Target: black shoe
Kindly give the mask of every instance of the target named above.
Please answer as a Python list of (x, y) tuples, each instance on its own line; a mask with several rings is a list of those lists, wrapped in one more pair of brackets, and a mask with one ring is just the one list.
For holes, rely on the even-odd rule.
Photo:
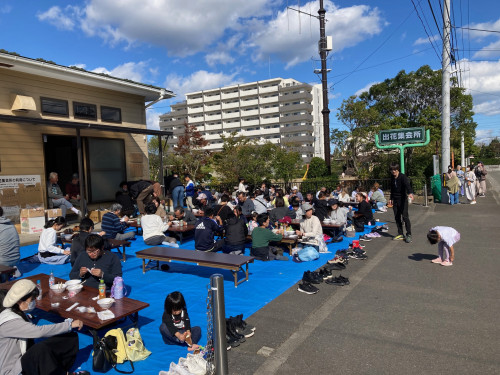
[(313, 271), (315, 272), (311, 272), (311, 273), (315, 279), (321, 283), (323, 282), (323, 276), (317, 271)]
[(323, 281), (319, 281), (317, 277), (310, 271), (305, 271), (303, 275), (302, 281), (305, 283), (315, 284), (319, 284)]
[(239, 317), (230, 317), (229, 320), (233, 324), (235, 329), (238, 334), (242, 335), (246, 338), (250, 337), (254, 335), (254, 331), (250, 328), (247, 326), (243, 326), (242, 322), (243, 321), (237, 318)]
[(331, 285), (344, 286), (345, 284), (345, 282), (341, 279), (337, 277), (334, 278), (330, 280), (328, 280), (324, 283)]
[(312, 284), (304, 282), (300, 284), (299, 285), (297, 289), (300, 292), (311, 295), (319, 292), (319, 289), (315, 287)]
[(235, 318), (238, 324), (237, 325), (242, 327), (244, 329), (248, 328), (249, 329), (253, 331), (257, 330), (256, 329), (256, 327), (247, 323), (244, 319), (243, 321), (243, 314), (240, 314), (235, 317)]
[(369, 237), (365, 235), (361, 236), (359, 238), (360, 241), (365, 241), (367, 242), (372, 241), (372, 238)]
[(368, 258), (368, 256), (358, 253), (354, 252), (350, 254), (349, 253), (349, 258), (352, 259), (364, 260)]
[(332, 272), (326, 267), (325, 267), (321, 269), (320, 269), (319, 273), (323, 278), (323, 280), (331, 279), (333, 276)]
[(353, 252), (359, 254), (366, 255), (366, 251), (363, 250), (358, 248), (353, 249)]
[(238, 340), (239, 343), (244, 343), (246, 340), (244, 335), (237, 333), (236, 329), (234, 325), (234, 322), (229, 319), (226, 319), (226, 334)]
[(341, 263), (332, 263), (334, 264), (329, 264), (324, 267), (331, 271), (336, 270), (344, 270), (346, 268), (345, 264)]
[(337, 277), (338, 279), (343, 281), (345, 285), (349, 285), (350, 283), (349, 279), (345, 277), (344, 277), (341, 275), (340, 275)]
[(231, 336), (226, 333), (227, 350), (231, 349), (232, 348), (236, 347), (240, 345), (239, 340), (235, 337)]

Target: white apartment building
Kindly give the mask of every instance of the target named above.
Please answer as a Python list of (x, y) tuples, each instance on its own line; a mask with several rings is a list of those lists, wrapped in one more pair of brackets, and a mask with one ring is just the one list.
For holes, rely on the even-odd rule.
[(173, 137), (169, 138), (169, 145), (177, 144), (178, 136), (184, 132), (184, 123), (196, 125), (198, 130), (210, 144), (206, 147), (212, 151), (221, 151), (223, 141), (220, 135), (228, 135), (235, 132), (239, 135), (255, 139), (261, 143), (270, 142), (295, 149), (302, 155), (303, 160), (307, 162), (314, 156), (324, 157), (321, 85), (311, 85), (292, 79), (275, 78), (266, 80), (195, 92), (186, 94), (186, 101), (171, 105), (171, 112), (160, 116), (160, 129), (173, 132)]

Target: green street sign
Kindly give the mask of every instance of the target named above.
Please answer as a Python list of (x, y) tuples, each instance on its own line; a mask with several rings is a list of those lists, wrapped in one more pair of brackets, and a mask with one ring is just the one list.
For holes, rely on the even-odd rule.
[(420, 143), (425, 141), (425, 127), (415, 127), (413, 128), (407, 128), (387, 130), (383, 130), (379, 132), (379, 139), (380, 145), (397, 144), (416, 143)]

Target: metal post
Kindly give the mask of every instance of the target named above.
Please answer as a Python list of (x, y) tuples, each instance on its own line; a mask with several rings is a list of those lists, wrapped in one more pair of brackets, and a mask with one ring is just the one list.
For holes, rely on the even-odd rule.
[(441, 151), (442, 159), (442, 173), (446, 173), (450, 164), (450, 86), (450, 19), (450, 0), (444, 0), (443, 13), (443, 38), (442, 61), (442, 141), (442, 147)]
[(86, 192), (84, 188), (84, 175), (83, 164), (82, 143), (80, 133), (80, 129), (76, 128), (77, 144), (77, 152), (78, 172), (79, 178), (80, 198), (81, 206), (80, 208), (83, 215), (86, 215), (87, 211), (87, 199)]
[(464, 167), (466, 166), (465, 153), (464, 137), (464, 133), (465, 132), (461, 131), (461, 166)]
[(213, 333), (214, 341), (213, 345), (214, 349), (215, 367), (217, 375), (225, 375), (229, 374), (228, 367), (227, 353), (226, 330), (225, 308), (223, 278), (222, 274), (213, 274), (210, 279), (210, 283), (212, 296), (213, 306), (212, 312), (213, 316)]
[(424, 183), (424, 203), (425, 201), (424, 206), (426, 207), (428, 206), (428, 202), (427, 189), (427, 185), (425, 181)]
[(328, 176), (331, 172), (330, 138), (329, 117), (330, 113), (328, 99), (327, 67), (326, 57), (326, 52), (327, 44), (325, 32), (325, 15), (326, 11), (323, 5), (323, 0), (320, 0), (320, 9), (318, 10), (320, 25), (320, 53), (321, 63), (322, 85), (322, 95), (323, 107), (322, 111), (323, 119), (323, 129), (325, 162), (328, 170)]
[(162, 139), (161, 135), (158, 135), (159, 153), (159, 169), (158, 180), (161, 186), (163, 186), (162, 191), (164, 197), (165, 195), (164, 179), (163, 172), (163, 154)]

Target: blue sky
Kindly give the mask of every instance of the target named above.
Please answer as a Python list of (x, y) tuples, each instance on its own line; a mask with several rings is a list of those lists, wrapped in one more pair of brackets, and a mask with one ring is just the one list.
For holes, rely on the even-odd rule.
[[(317, 19), (289, 10), (287, 6), (317, 15), (319, 1), (275, 0), (103, 0), (72, 1), (53, 0), (0, 0), (0, 48), (33, 58), (43, 58), (64, 65), (76, 65), (86, 69), (168, 88), (177, 94), (177, 99), (157, 103), (148, 110), (148, 126), (157, 128), (158, 116), (170, 110), (169, 104), (182, 100), (183, 93), (233, 84), (277, 77), (291, 78), (310, 83), (320, 83), (320, 78), (312, 71), (320, 67), (317, 45), (319, 25)], [(342, 100), (367, 88), (372, 84), (394, 76), (401, 70), (412, 71), (426, 64), (437, 70), (441, 65), (441, 40), (427, 0), (388, 0), (335, 1), (325, 0), (327, 23), (326, 32), (333, 37), (333, 49), (328, 59), (330, 93), (331, 127), (342, 127), (334, 115)], [(500, 34), (456, 29), (457, 66), (461, 71), (462, 84), (473, 95), (477, 122), (477, 142), (486, 142), (500, 134)], [(500, 6), (493, 0), (452, 0), (452, 23), (456, 26), (500, 31)], [(442, 26), (439, 0), (430, 0), (440, 30)]]

